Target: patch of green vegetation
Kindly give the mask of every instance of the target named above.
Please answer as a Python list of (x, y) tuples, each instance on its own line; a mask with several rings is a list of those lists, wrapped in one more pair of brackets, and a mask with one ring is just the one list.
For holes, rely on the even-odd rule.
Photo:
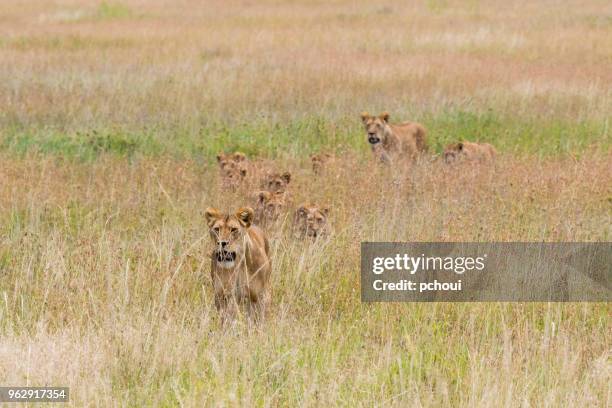
[(126, 132), (115, 130), (94, 130), (83, 132), (66, 133), (59, 131), (46, 129), (41, 131), (25, 130), (10, 130), (0, 141), (0, 149), (10, 151), (19, 155), (24, 155), (29, 152), (54, 155), (85, 161), (94, 159), (103, 153), (115, 154), (119, 156), (130, 157), (136, 153), (147, 155), (156, 155), (162, 152), (161, 147), (149, 132)]
[(132, 10), (128, 7), (122, 3), (116, 2), (103, 1), (99, 5), (96, 13), (96, 17), (100, 19), (118, 19), (127, 18), (133, 15)]
[(60, 37), (56, 36), (38, 37), (20, 37), (13, 39), (0, 39), (0, 48), (9, 48), (20, 51), (26, 51), (34, 49), (38, 50), (59, 51), (76, 51), (91, 48), (99, 49), (120, 48), (125, 48), (134, 46), (133, 41), (124, 38), (110, 39), (89, 37), (85, 37), (78, 35), (69, 35)]
[[(0, 135), (0, 150), (7, 150), (19, 154), (31, 152), (64, 156), (84, 160), (91, 160), (102, 154), (111, 154), (128, 157), (135, 155), (154, 156), (162, 154), (212, 161), (218, 152), (241, 151), (252, 157), (303, 157), (321, 150), (341, 151), (354, 150), (367, 154), (368, 149), (361, 123), (353, 117), (347, 117), (336, 120), (318, 116), (309, 116), (289, 122), (273, 122), (267, 119), (251, 122), (225, 123), (219, 122), (202, 125), (163, 125), (143, 129), (123, 128), (116, 126), (109, 128), (97, 128), (84, 131), (66, 132), (51, 128), (37, 129), (15, 124)], [(541, 117), (519, 118), (501, 114), (492, 110), (481, 112), (458, 110), (450, 110), (424, 115), (415, 119), (425, 125), (428, 130), (428, 139), (431, 153), (440, 153), (447, 144), (463, 140), (492, 143), (499, 151), (517, 154), (534, 154), (542, 156), (562, 155), (567, 154), (575, 156), (593, 148), (606, 151), (610, 148), (611, 140), (607, 121), (573, 121), (566, 119)]]
[(612, 142), (606, 121), (573, 121), (551, 118), (533, 118), (525, 119), (503, 116), (491, 110), (486, 112), (478, 113), (462, 111), (451, 111), (433, 116), (424, 117), (423, 122), (428, 129), (430, 145), (435, 152), (443, 151), (444, 145), (462, 140), (492, 143), (498, 150), (514, 153), (528, 153), (546, 156), (564, 154), (578, 155), (588, 149), (592, 148), (609, 149)]
[(426, 0), (425, 4), (430, 11), (434, 13), (440, 13), (444, 11), (448, 8), (448, 1), (446, 0)]
[(580, 18), (580, 21), (586, 25), (590, 28), (602, 29), (609, 28), (612, 24), (612, 16), (608, 15), (585, 15)]

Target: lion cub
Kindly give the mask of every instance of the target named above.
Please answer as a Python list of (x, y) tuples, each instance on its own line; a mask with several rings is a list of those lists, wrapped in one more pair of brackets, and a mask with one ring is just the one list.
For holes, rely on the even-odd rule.
[(281, 173), (270, 173), (265, 176), (262, 183), (262, 188), (268, 191), (273, 192), (285, 192), (291, 180), (291, 173), (287, 172)]
[(217, 160), (219, 165), (222, 184), (234, 190), (240, 186), (247, 176), (248, 170), (247, 171), (248, 163), (245, 155), (239, 152), (229, 153), (230, 154), (220, 153), (217, 156)]
[(260, 191), (255, 194), (256, 201), (255, 214), (255, 219), (262, 224), (277, 220), (282, 211), (286, 208), (286, 192), (280, 192)]
[(219, 166), (222, 170), (228, 166), (231, 166), (239, 163), (246, 164), (247, 160), (246, 155), (240, 152), (235, 152), (233, 153), (220, 153), (217, 155), (217, 159)]
[(329, 212), (329, 208), (321, 208), (312, 203), (304, 203), (296, 210), (294, 220), (294, 226), (298, 234), (302, 237), (309, 237), (315, 239), (328, 233), (328, 223), (327, 221)]
[(310, 156), (312, 167), (313, 172), (317, 175), (319, 175), (324, 171), (326, 166), (334, 160), (334, 156), (332, 154), (325, 152), (319, 152), (321, 153), (314, 154)]
[(462, 142), (451, 144), (446, 147), (444, 151), (444, 159), (447, 164), (449, 164), (461, 161), (476, 162), (489, 162), (493, 160), (497, 154), (496, 149), (491, 144), (485, 143), (476, 143), (466, 141)]
[(270, 290), (269, 285), (271, 272), (270, 249), (268, 239), (260, 228), (252, 224), (254, 212), (250, 207), (242, 207), (234, 214), (224, 214), (213, 208), (206, 209), (205, 214), (211, 238), (215, 246), (211, 259), (211, 273), (216, 307), (220, 311), (223, 321), (235, 317), (239, 304), (247, 304), (249, 316), (258, 319), (263, 318), (267, 307), (270, 301)]
[(420, 153), (427, 151), (426, 134), (426, 130), (421, 124), (414, 122), (405, 122), (398, 124), (389, 124), (389, 114), (385, 112), (377, 116), (372, 116), (366, 112), (362, 112), (361, 118), (366, 131), (368, 144), (370, 144), (375, 157), (384, 162), (392, 162), (398, 159), (407, 159), (410, 161), (414, 161)]

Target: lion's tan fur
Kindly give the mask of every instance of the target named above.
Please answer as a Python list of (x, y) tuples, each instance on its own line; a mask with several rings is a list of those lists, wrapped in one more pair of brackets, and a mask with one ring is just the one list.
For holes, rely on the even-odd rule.
[(294, 229), (300, 237), (304, 237), (317, 238), (326, 235), (329, 231), (328, 218), (329, 212), (329, 208), (320, 207), (313, 203), (304, 203), (299, 206), (295, 213), (294, 220)]
[(389, 113), (383, 113), (377, 116), (372, 116), (365, 112), (361, 114), (361, 118), (366, 131), (367, 140), (370, 144), (375, 157), (385, 162), (393, 162), (399, 160), (405, 160), (414, 161), (420, 153), (427, 151), (426, 129), (421, 124), (414, 122), (405, 122), (397, 124), (389, 124)]
[(332, 154), (325, 152), (319, 152), (321, 153), (314, 154), (310, 156), (312, 168), (313, 172), (318, 175), (322, 173), (325, 170), (326, 166), (334, 160), (334, 156)]
[(236, 152), (232, 153), (219, 153), (217, 156), (217, 161), (219, 166), (222, 186), (234, 190), (240, 186), (246, 178), (249, 172), (248, 168), (249, 163), (245, 155), (240, 152)]
[(491, 144), (485, 143), (477, 143), (466, 141), (454, 143), (447, 146), (444, 151), (444, 159), (446, 163), (450, 163), (462, 161), (475, 162), (490, 162), (496, 157), (497, 153), (496, 149)]
[(267, 237), (260, 228), (252, 224), (254, 212), (250, 207), (243, 207), (234, 214), (225, 214), (214, 208), (208, 208), (205, 213), (212, 241), (215, 245), (211, 260), (211, 274), (215, 299), (215, 304), (224, 319), (233, 318), (238, 310), (238, 305), (243, 304), (248, 306), (249, 316), (257, 319), (263, 317), (270, 300), (270, 278), (271, 272), (270, 247)]
[(261, 186), (264, 189), (271, 192), (286, 192), (289, 184), (291, 181), (291, 173), (289, 172), (280, 173), (276, 172), (268, 172), (263, 178)]
[(267, 224), (278, 219), (279, 215), (286, 209), (287, 201), (287, 192), (272, 192), (263, 190), (255, 193), (255, 199), (256, 203), (255, 208), (255, 221), (263, 225)]

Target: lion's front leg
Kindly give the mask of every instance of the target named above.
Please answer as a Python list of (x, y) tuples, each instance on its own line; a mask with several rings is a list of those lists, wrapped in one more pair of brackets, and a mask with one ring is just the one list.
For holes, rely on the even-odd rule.
[(236, 301), (233, 296), (221, 293), (215, 295), (215, 305), (219, 313), (221, 320), (222, 326), (235, 320), (238, 314), (238, 306)]
[(215, 305), (223, 324), (236, 318), (239, 311), (234, 292), (234, 288), (236, 284), (235, 279), (232, 274), (224, 273), (220, 273), (213, 265), (212, 274), (212, 279), (214, 295)]
[(271, 297), (268, 290), (262, 286), (256, 284), (256, 288), (249, 288), (249, 294), (248, 311), (250, 319), (256, 322), (260, 322), (266, 319), (269, 308)]
[(259, 323), (265, 320), (267, 311), (267, 305), (263, 298), (261, 298), (256, 301), (250, 301), (248, 307), (249, 319), (255, 323)]

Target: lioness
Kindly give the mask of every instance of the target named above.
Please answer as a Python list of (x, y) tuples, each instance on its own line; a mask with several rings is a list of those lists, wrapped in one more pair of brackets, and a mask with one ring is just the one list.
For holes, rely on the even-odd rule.
[(239, 303), (248, 305), (249, 316), (259, 319), (265, 316), (265, 310), (270, 300), (269, 284), (271, 271), (270, 250), (268, 239), (260, 228), (252, 224), (254, 213), (253, 209), (249, 207), (242, 207), (234, 214), (224, 214), (213, 208), (206, 209), (205, 214), (211, 238), (215, 245), (211, 258), (211, 272), (216, 306), (224, 321), (235, 316)]
[(426, 130), (421, 124), (414, 122), (405, 122), (393, 125), (389, 123), (389, 114), (385, 112), (377, 116), (371, 116), (366, 111), (360, 115), (367, 134), (367, 139), (371, 146), (375, 157), (384, 162), (391, 162), (400, 158), (404, 158), (413, 161), (418, 155), (418, 154), (427, 150), (426, 137)]
[(321, 153), (314, 154), (310, 156), (312, 167), (313, 172), (318, 175), (324, 170), (326, 164), (333, 160), (333, 155), (329, 153), (325, 152), (319, 152)]
[(280, 192), (260, 191), (255, 194), (256, 199), (255, 218), (258, 222), (264, 224), (270, 221), (275, 221), (286, 206), (286, 192)]
[(328, 233), (328, 225), (327, 220), (329, 212), (329, 208), (319, 208), (316, 204), (310, 203), (304, 203), (296, 210), (295, 214), (294, 225), (298, 233), (302, 237), (309, 237), (315, 239)]
[(270, 173), (265, 176), (262, 184), (262, 188), (271, 192), (285, 192), (287, 189), (287, 187), (291, 180), (291, 173), (287, 172), (281, 173)]
[(491, 144), (485, 143), (476, 143), (466, 141), (462, 142), (451, 144), (446, 147), (444, 151), (444, 161), (449, 164), (460, 161), (470, 161), (485, 162), (492, 161), (495, 157), (497, 153), (496, 149)]

